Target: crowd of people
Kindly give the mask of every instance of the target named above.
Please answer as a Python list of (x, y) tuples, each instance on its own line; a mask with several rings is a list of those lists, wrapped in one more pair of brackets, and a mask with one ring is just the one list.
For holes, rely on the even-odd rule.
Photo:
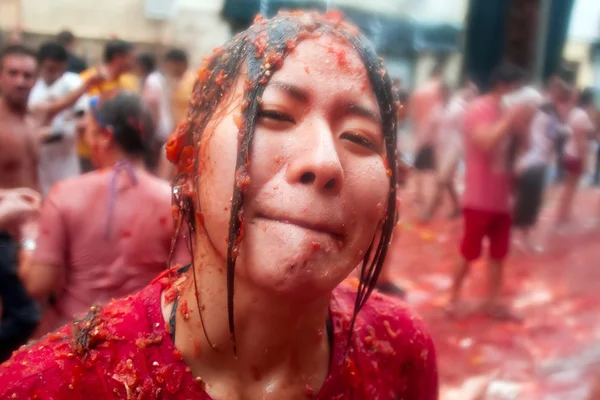
[[(593, 157), (591, 149), (600, 142), (600, 116), (593, 89), (577, 90), (569, 79), (559, 74), (552, 77), (543, 89), (529, 85), (525, 71), (509, 63), (502, 63), (492, 74), (489, 90), (481, 94), (473, 82), (468, 81), (451, 96), (439, 67), (434, 68), (429, 81), (413, 93), (408, 104), (415, 146), (414, 171), (414, 202), (420, 211), (422, 223), (427, 223), (436, 214), (446, 192), (450, 206), (449, 218), (463, 217), (464, 225), (463, 236), (459, 251), (461, 260), (458, 264), (451, 291), (448, 312), (454, 316), (464, 316), (467, 311), (459, 302), (461, 289), (472, 262), (481, 257), (483, 245), (487, 240), (490, 288), (485, 310), (491, 317), (514, 320), (519, 318), (499, 301), (505, 259), (513, 242), (526, 252), (543, 252), (543, 244), (531, 238), (544, 200), (545, 189), (552, 179), (561, 184), (554, 227), (557, 233), (570, 232), (575, 196), (585, 172), (590, 172), (589, 161)], [(460, 201), (455, 187), (457, 166), (464, 160), (464, 190)], [(425, 197), (422, 181), (424, 175), (430, 175), (435, 182), (431, 195)], [(390, 288), (389, 280), (383, 279), (382, 289), (390, 293), (399, 291)], [(600, 164), (600, 152), (594, 151), (597, 171)], [(595, 172), (593, 184), (598, 185)]]
[[(442, 67), (436, 67), (425, 85), (406, 95), (392, 81), (368, 41), (334, 11), (324, 15), (295, 12), (260, 20), (217, 50), (197, 72), (190, 70), (185, 50), (170, 49), (159, 59), (122, 40), (107, 41), (100, 64), (90, 67), (75, 52), (75, 37), (66, 31), (34, 52), (21, 43), (10, 43), (0, 51), (0, 360), (0, 398), (17, 398), (108, 398), (114, 395), (126, 398), (401, 398), (434, 400), (438, 390), (435, 350), (423, 324), (402, 301), (403, 289), (396, 286), (385, 258), (398, 217), (398, 191), (407, 171), (397, 137), (401, 121), (409, 118), (416, 151), (410, 181), (415, 184), (415, 201), (423, 224), (435, 217), (447, 194), (451, 218), (463, 217), (464, 231), (447, 311), (454, 317), (464, 314), (459, 295), (472, 263), (482, 255), (484, 240), (488, 239), (490, 287), (484, 310), (493, 318), (517, 318), (500, 300), (504, 262), (510, 249), (512, 229), (520, 229), (526, 244), (539, 216), (550, 167), (555, 163), (563, 183), (556, 224), (562, 230), (569, 224), (576, 193), (587, 164), (590, 143), (598, 138), (598, 113), (591, 90), (578, 92), (569, 81), (555, 75), (543, 90), (532, 88), (523, 70), (506, 62), (495, 69), (487, 91), (468, 81), (454, 93), (444, 82)], [(464, 192), (457, 189), (458, 170), (464, 160)], [(344, 280), (359, 265), (357, 287)], [(436, 177), (433, 191), (424, 190), (427, 174)], [(44, 336), (36, 343), (14, 353), (24, 342)]]
[(192, 88), (194, 73), (189, 71), (186, 51), (174, 48), (165, 52), (158, 67), (155, 54), (136, 54), (133, 44), (122, 40), (107, 41), (100, 65), (88, 68), (83, 60), (73, 53), (74, 37), (70, 32), (61, 32), (55, 40), (44, 43), (35, 52), (17, 41), (4, 46), (0, 55), (0, 178), (2, 217), (1, 289), (0, 360), (6, 360), (19, 345), (61, 326), (96, 303), (101, 303), (130, 294), (142, 288), (164, 269), (172, 252), (171, 190), (167, 180), (171, 170), (161, 151), (177, 121), (182, 121)]

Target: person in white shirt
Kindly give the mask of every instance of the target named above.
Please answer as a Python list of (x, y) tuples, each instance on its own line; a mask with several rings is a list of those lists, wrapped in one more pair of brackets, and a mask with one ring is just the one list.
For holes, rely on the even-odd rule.
[(531, 124), (527, 141), (526, 150), (517, 161), (515, 169), (517, 178), (515, 200), (513, 212), (513, 226), (522, 232), (522, 243), (526, 250), (535, 249), (530, 240), (530, 232), (537, 222), (543, 199), (547, 170), (556, 155), (556, 142), (565, 135), (566, 127), (566, 120), (572, 106), (572, 88), (562, 80), (553, 80), (549, 85), (545, 103), (539, 109), (536, 113)]
[[(76, 119), (75, 115), (79, 110), (84, 111), (88, 100), (82, 95), (75, 105), (59, 113), (50, 120), (42, 131), (41, 138), (39, 169), (39, 177), (42, 191), (45, 195), (52, 185), (61, 180), (80, 174), (80, 166), (76, 151)], [(68, 57), (68, 52), (60, 43), (48, 42), (41, 46), (38, 52), (39, 69), (40, 73), (38, 80), (32, 90), (28, 102), (31, 109), (50, 101), (63, 98), (84, 85), (78, 74), (66, 72)]]
[(574, 199), (581, 176), (587, 168), (587, 158), (589, 147), (589, 140), (594, 133), (596, 128), (593, 121), (594, 103), (593, 92), (589, 90), (584, 90), (579, 97), (578, 106), (573, 108), (570, 112), (567, 118), (567, 136), (564, 151), (564, 157), (563, 162), (566, 173), (565, 185), (560, 197), (557, 210), (557, 224), (560, 226), (570, 223)]
[(156, 59), (154, 55), (149, 53), (143, 53), (138, 55), (137, 60), (137, 73), (141, 80), (142, 84), (142, 100), (149, 110), (154, 120), (156, 127), (155, 141), (149, 167), (151, 170), (155, 170), (158, 162), (159, 154), (174, 128), (173, 116), (171, 110), (170, 91), (166, 78), (160, 71), (156, 69)]

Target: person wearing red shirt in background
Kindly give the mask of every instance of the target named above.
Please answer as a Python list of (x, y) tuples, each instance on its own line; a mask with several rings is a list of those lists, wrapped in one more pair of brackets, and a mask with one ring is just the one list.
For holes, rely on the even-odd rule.
[(469, 271), (471, 263), (481, 256), (483, 238), (489, 239), (489, 293), (485, 305), (486, 312), (491, 316), (499, 318), (512, 318), (512, 314), (499, 302), (504, 260), (509, 251), (511, 227), (511, 216), (512, 168), (510, 161), (510, 147), (518, 132), (525, 132), (535, 109), (535, 104), (521, 103), (508, 109), (504, 103), (508, 95), (515, 92), (524, 84), (525, 75), (521, 69), (511, 64), (506, 63), (499, 66), (493, 73), (491, 90), (473, 101), (468, 107), (464, 122), (465, 172), (465, 189), (462, 201), (464, 221), (464, 231), (460, 250), (462, 258), (458, 266), (451, 291), (451, 297), (448, 310), (451, 314), (462, 313), (459, 309), (458, 303), (463, 282)]
[[(422, 321), (401, 301), (372, 292), (391, 240), (396, 214), (396, 110), (389, 77), (368, 41), (336, 11), (323, 15), (285, 12), (269, 20), (261, 19), (215, 52), (199, 71), (186, 123), (182, 124), (166, 145), (169, 159), (177, 165), (174, 186), (177, 227), (182, 223), (191, 231), (187, 239), (194, 263), (166, 274), (138, 293), (103, 307), (93, 307), (87, 317), (16, 353), (0, 370), (0, 397), (69, 399), (112, 398), (171, 399), (386, 399), (436, 400), (438, 391), (435, 349)], [(353, 285), (342, 282), (360, 261), (363, 265), (360, 281)]]

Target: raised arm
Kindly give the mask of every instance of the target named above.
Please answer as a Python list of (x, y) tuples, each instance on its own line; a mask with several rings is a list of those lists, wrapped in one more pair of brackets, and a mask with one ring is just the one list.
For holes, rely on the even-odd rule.
[(78, 100), (92, 88), (100, 83), (104, 80), (104, 75), (97, 73), (91, 76), (77, 88), (73, 90), (63, 97), (58, 99), (48, 101), (32, 107), (31, 111), (35, 118), (42, 125), (46, 125), (55, 116), (62, 111), (76, 104)]

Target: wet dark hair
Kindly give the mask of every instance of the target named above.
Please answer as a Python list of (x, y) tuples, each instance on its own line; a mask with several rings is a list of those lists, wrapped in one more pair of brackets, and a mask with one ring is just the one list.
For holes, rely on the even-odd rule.
[(115, 141), (124, 152), (129, 155), (145, 157), (148, 155), (154, 135), (154, 125), (152, 117), (150, 113), (145, 107), (140, 97), (136, 94), (128, 92), (121, 92), (114, 97), (107, 99), (103, 99), (94, 115), (97, 121), (104, 127), (109, 127), (113, 130)]
[(0, 71), (2, 68), (3, 62), (6, 57), (14, 55), (19, 55), (28, 56), (32, 58), (36, 59), (36, 55), (34, 51), (27, 47), (23, 45), (19, 44), (13, 44), (7, 46), (3, 49), (0, 50)]
[[(196, 172), (199, 166), (199, 153), (198, 144), (204, 131), (223, 98), (232, 91), (242, 71), (247, 72), (244, 97), (241, 106), (242, 116), (236, 123), (239, 129), (237, 161), (227, 244), (227, 297), (229, 325), (235, 352), (234, 301), (234, 280), (236, 260), (244, 233), (244, 219), (243, 208), (245, 191), (250, 182), (248, 167), (252, 159), (251, 152), (261, 97), (273, 73), (280, 68), (286, 57), (301, 41), (326, 35), (341, 39), (354, 49), (363, 62), (380, 109), (385, 148), (384, 160), (386, 164), (390, 187), (388, 195), (386, 212), (381, 222), (381, 232), (375, 235), (363, 258), (354, 312), (351, 322), (351, 334), (358, 313), (365, 303), (374, 288), (386, 255), (395, 223), (396, 205), (396, 141), (397, 109), (391, 81), (372, 45), (357, 29), (341, 20), (341, 15), (335, 12), (322, 16), (315, 13), (294, 12), (290, 13), (281, 13), (269, 20), (258, 18), (250, 28), (240, 33), (213, 54), (199, 71), (192, 95), (186, 122), (180, 125), (166, 144), (167, 156), (177, 167), (173, 181), (174, 193), (173, 203), (179, 210), (175, 220), (178, 232), (183, 223), (187, 224), (189, 234), (187, 243), (194, 259), (192, 238), (197, 231), (196, 218), (201, 221), (201, 210), (195, 208), (199, 206)], [(196, 291), (197, 307), (201, 309)], [(186, 186), (186, 182), (192, 182), (193, 187)]]
[(523, 82), (526, 80), (527, 76), (526, 71), (516, 65), (509, 62), (504, 62), (499, 65), (492, 71), (490, 83), (491, 83), (491, 87), (495, 87), (500, 84), (513, 84)]
[(595, 93), (593, 88), (588, 87), (584, 89), (583, 89), (579, 95), (578, 100), (578, 105), (581, 107), (587, 107), (594, 104), (595, 102)]
[(73, 43), (75, 39), (75, 38), (74, 34), (70, 31), (66, 30), (60, 31), (56, 38), (57, 41), (65, 46), (67, 46)]
[(146, 52), (142, 53), (137, 56), (137, 61), (139, 65), (143, 68), (145, 74), (149, 74), (155, 70), (156, 68), (156, 58), (153, 54)]
[(166, 61), (177, 62), (181, 62), (187, 64), (188, 62), (188, 57), (186, 52), (182, 49), (177, 48), (173, 48), (171, 49), (165, 53), (164, 58)]
[(133, 45), (129, 42), (119, 39), (115, 39), (117, 40), (112, 40), (106, 43), (103, 54), (103, 58), (104, 62), (108, 62), (112, 61), (115, 57), (126, 54), (133, 51)]
[(41, 63), (47, 59), (58, 62), (62, 62), (66, 63), (68, 60), (68, 53), (64, 46), (57, 42), (46, 42), (40, 46), (37, 56), (38, 62)]

